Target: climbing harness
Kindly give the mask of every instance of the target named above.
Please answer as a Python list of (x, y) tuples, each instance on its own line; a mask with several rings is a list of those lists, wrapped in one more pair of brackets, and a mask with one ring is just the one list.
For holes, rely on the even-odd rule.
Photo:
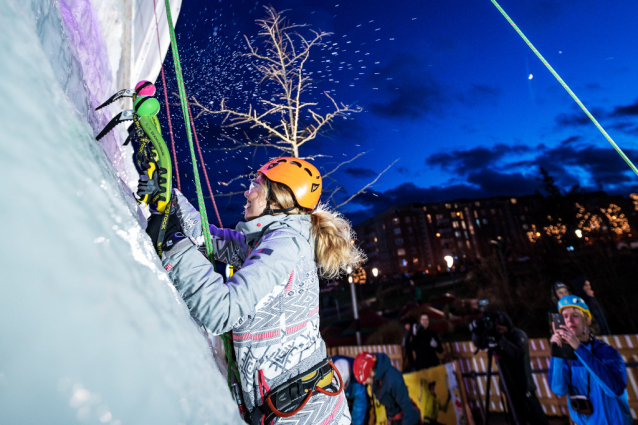
[[(331, 397), (338, 396), (343, 390), (343, 381), (338, 370), (328, 357), (310, 369), (269, 391), (262, 404), (253, 411), (253, 423), (263, 423), (267, 425), (277, 418), (289, 418), (300, 412), (306, 405), (315, 393), (320, 393)], [(326, 390), (332, 383), (335, 373), (340, 386), (335, 392)]]
[(583, 111), (590, 119), (622, 158), (634, 172), (638, 176), (638, 170), (636, 167), (598, 122), (575, 94), (533, 45), (508, 15), (495, 0), (491, 0), (496, 7), (521, 37), (530, 48), (547, 68), (569, 94)]

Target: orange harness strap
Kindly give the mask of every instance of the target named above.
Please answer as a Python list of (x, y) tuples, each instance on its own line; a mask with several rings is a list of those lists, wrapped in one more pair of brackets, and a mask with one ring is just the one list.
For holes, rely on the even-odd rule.
[[(292, 411), (287, 413), (277, 410), (271, 400), (272, 394), (267, 397), (266, 401), (273, 414), (278, 417), (288, 418), (300, 412), (305, 406), (313, 395), (313, 389), (309, 390), (307, 395), (299, 406), (299, 407)], [(314, 390), (318, 392), (326, 395), (332, 397), (339, 395), (343, 390), (343, 383), (342, 378), (338, 370), (334, 365), (332, 361), (329, 361), (329, 363), (332, 368), (336, 373), (339, 383), (339, 389), (334, 392), (327, 391), (319, 386), (315, 386)]]

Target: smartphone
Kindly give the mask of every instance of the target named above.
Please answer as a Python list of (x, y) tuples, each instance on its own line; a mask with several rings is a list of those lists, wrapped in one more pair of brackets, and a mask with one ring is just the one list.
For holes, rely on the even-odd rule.
[(557, 330), (561, 328), (561, 326), (566, 326), (566, 324), (563, 315), (559, 313), (552, 313), (552, 318), (553, 328)]
[[(564, 341), (561, 347), (554, 343), (551, 344), (551, 356), (560, 358), (573, 360), (577, 359), (577, 358), (572, 347), (567, 344)], [(559, 313), (552, 313), (551, 316), (554, 329), (558, 330), (562, 326), (566, 325), (563, 315)]]

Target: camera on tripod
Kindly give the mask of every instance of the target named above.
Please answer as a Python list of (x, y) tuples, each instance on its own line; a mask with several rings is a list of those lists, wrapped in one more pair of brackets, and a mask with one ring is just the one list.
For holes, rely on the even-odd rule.
[(480, 318), (473, 320), (468, 327), (472, 334), (472, 341), (478, 349), (486, 349), (489, 347), (494, 345), (501, 336), (497, 329), (497, 324), (502, 324), (503, 320), (500, 316), (500, 312), (484, 312)]

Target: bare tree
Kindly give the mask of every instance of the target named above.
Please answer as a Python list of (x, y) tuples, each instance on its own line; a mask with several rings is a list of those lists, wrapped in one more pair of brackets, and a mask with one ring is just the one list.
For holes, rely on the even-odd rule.
[[(235, 128), (242, 125), (248, 125), (250, 129), (260, 129), (268, 135), (253, 141), (244, 131), (246, 139), (239, 141), (229, 136), (224, 136), (234, 142), (234, 146), (221, 149), (234, 150), (245, 148), (256, 148), (276, 149), (281, 154), (304, 159), (314, 159), (329, 155), (300, 156), (300, 148), (317, 137), (322, 132), (330, 128), (333, 121), (339, 117), (347, 118), (351, 113), (362, 112), (362, 107), (336, 102), (327, 92), (323, 92), (331, 106), (331, 111), (325, 114), (319, 114), (318, 102), (311, 102), (301, 99), (307, 94), (313, 83), (306, 68), (311, 49), (323, 45), (323, 39), (332, 33), (310, 30), (313, 36), (308, 39), (296, 31), (306, 26), (287, 23), (281, 13), (270, 7), (265, 7), (268, 17), (256, 21), (260, 27), (258, 35), (265, 45), (265, 52), (261, 52), (245, 36), (249, 52), (246, 54), (251, 58), (254, 68), (259, 75), (260, 83), (274, 83), (274, 92), (269, 99), (261, 98), (258, 106), (249, 105), (247, 112), (229, 108), (223, 98), (218, 109), (211, 109), (193, 97), (193, 106), (200, 108), (196, 118), (204, 114), (223, 115), (222, 127)], [(338, 207), (344, 205), (373, 184), (390, 166), (383, 171), (369, 184), (347, 200), (338, 205), (333, 197), (341, 188), (340, 184), (331, 191), (330, 200)], [(344, 164), (352, 161), (366, 153), (362, 152), (351, 159), (339, 164), (331, 171), (324, 171), (324, 177), (328, 177)], [(219, 183), (227, 186), (236, 179)]]

